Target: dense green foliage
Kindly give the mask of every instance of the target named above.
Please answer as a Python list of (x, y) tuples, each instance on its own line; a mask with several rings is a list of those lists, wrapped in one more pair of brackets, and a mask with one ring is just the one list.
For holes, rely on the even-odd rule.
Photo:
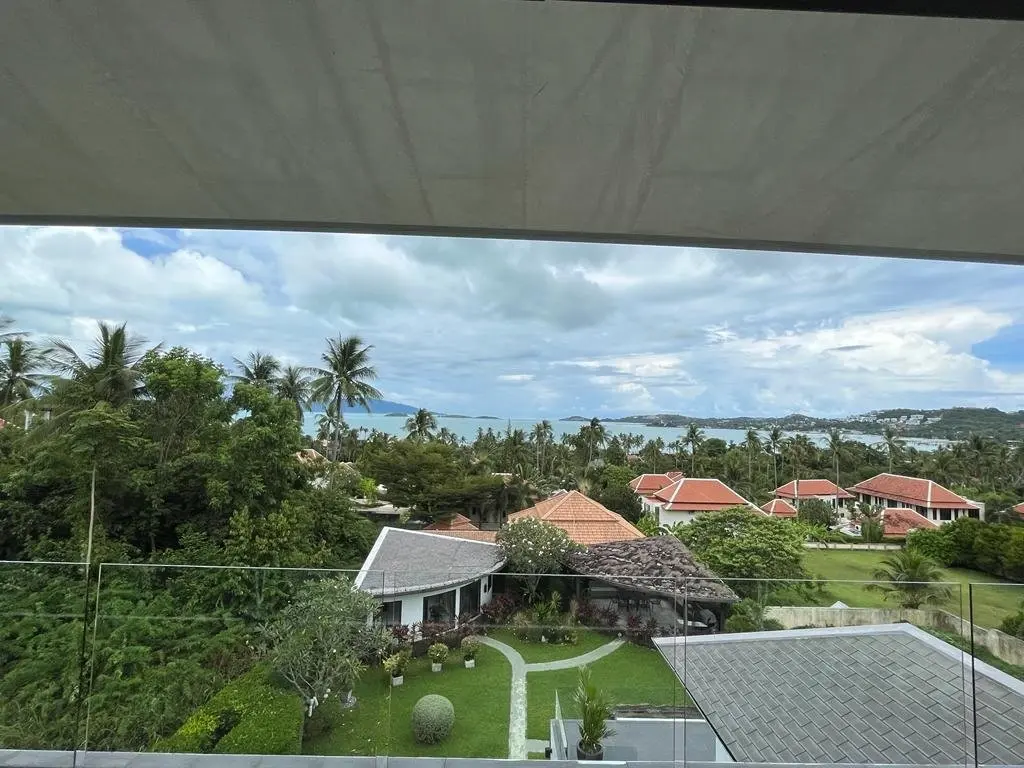
[(942, 576), (939, 566), (925, 555), (912, 549), (905, 549), (883, 558), (879, 567), (872, 576), (881, 583), (868, 585), (868, 588), (882, 592), (886, 598), (897, 602), (901, 608), (916, 609), (924, 605), (940, 604), (950, 599), (953, 593), (949, 586), (941, 583)]
[(933, 531), (917, 531), (907, 538), (907, 547), (931, 558), (941, 565), (966, 567), (1015, 581), (1024, 581), (1024, 526), (1016, 524), (985, 523), (969, 518), (963, 518)]
[(838, 516), (834, 506), (830, 503), (820, 499), (813, 498), (801, 501), (798, 508), (798, 519), (810, 525), (829, 527), (836, 523)]
[(414, 736), (417, 741), (424, 744), (435, 744), (441, 742), (450, 735), (455, 722), (455, 712), (451, 701), (443, 696), (436, 694), (429, 694), (421, 698), (414, 706), (411, 715), (411, 723)]

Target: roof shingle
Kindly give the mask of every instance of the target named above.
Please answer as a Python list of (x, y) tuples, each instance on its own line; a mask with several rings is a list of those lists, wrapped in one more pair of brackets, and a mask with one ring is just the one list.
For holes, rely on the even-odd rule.
[(542, 501), (533, 507), (508, 515), (508, 521), (512, 522), (529, 517), (535, 517), (563, 529), (572, 540), (585, 546), (613, 541), (619, 541), (644, 538), (644, 534), (621, 516), (574, 489)]

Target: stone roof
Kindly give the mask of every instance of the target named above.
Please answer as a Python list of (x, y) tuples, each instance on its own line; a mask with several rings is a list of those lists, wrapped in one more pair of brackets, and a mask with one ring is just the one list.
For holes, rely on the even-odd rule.
[[(743, 763), (838, 763), (928, 765), (962, 763), (974, 754), (969, 658), (958, 649), (909, 624), (664, 638), (655, 643), (735, 759)], [(1024, 753), (1024, 683), (976, 659), (974, 688), (977, 705), (979, 765), (1015, 765)]]
[(529, 517), (535, 517), (564, 530), (570, 539), (585, 546), (607, 542), (643, 538), (643, 533), (617, 513), (612, 511), (578, 491), (574, 490), (547, 499), (530, 508), (508, 515), (509, 523)]
[(594, 545), (572, 556), (570, 568), (578, 574), (595, 578), (622, 588), (659, 594), (667, 597), (711, 602), (732, 603), (738, 600), (737, 595), (711, 571), (696, 560), (688, 548), (673, 536), (663, 535), (627, 541), (612, 542)]
[(374, 545), (363, 564), (355, 581), (356, 586), (375, 595), (396, 595), (444, 588), (469, 582), (500, 569), (504, 563), (500, 549), (494, 544), (430, 532), (385, 527), (381, 531)]

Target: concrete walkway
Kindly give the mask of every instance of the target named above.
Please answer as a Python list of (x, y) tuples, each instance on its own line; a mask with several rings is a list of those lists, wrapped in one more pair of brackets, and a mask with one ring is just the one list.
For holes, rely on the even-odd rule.
[(526, 675), (530, 672), (542, 672), (569, 669), (589, 664), (617, 650), (625, 642), (617, 639), (587, 653), (571, 658), (548, 662), (527, 664), (516, 649), (500, 641), (481, 635), (479, 641), (503, 654), (510, 664), (512, 672), (511, 685), (508, 748), (510, 759), (526, 760), (529, 751), (537, 746), (539, 740), (528, 740), (526, 736), (527, 730), (527, 710)]

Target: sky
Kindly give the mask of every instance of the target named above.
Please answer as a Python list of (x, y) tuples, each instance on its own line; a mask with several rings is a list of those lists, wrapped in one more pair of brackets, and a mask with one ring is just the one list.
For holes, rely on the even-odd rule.
[(369, 344), (385, 398), (440, 412), (518, 418), (679, 413), (699, 416), (786, 415), (842, 416), (891, 407), (932, 408), (965, 405), (1024, 410), (1024, 268), (921, 260), (743, 251), (516, 241), (266, 232), (4, 227), (0, 229), (0, 312), (41, 337), (61, 336), (85, 351), (99, 321), (127, 322), (130, 330), (154, 342), (186, 345), (226, 365), (255, 349), (289, 363), (316, 364), (327, 336), (358, 335)]

